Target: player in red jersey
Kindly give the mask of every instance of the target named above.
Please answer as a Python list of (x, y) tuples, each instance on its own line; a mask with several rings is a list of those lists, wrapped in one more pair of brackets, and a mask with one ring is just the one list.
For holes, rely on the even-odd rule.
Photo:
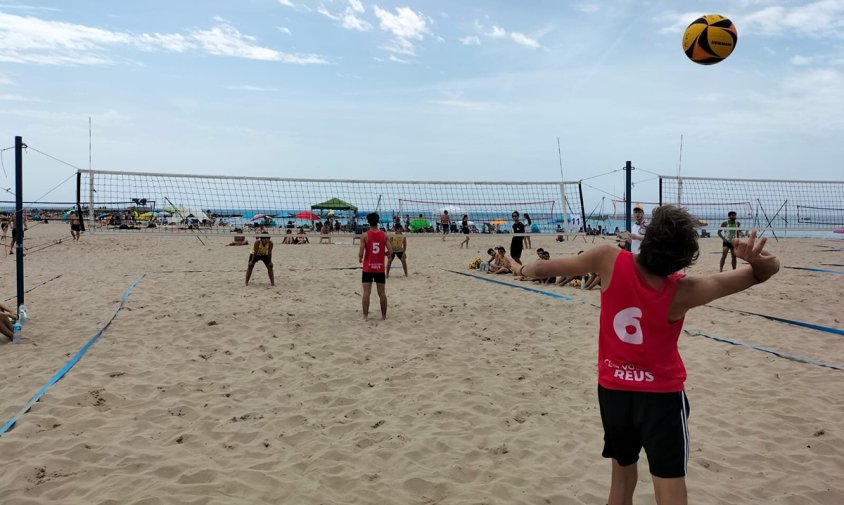
[(366, 216), (371, 229), (361, 236), (359, 251), (359, 260), (362, 264), (362, 281), (363, 285), (362, 306), (364, 320), (368, 320), (369, 305), (373, 280), (376, 284), (380, 304), (382, 319), (386, 319), (387, 307), (387, 298), (385, 288), (386, 277), (385, 270), (385, 257), (391, 255), (392, 249), (384, 231), (378, 229), (380, 218), (377, 213), (371, 213)]
[(674, 206), (663, 206), (655, 209), (638, 256), (610, 244), (596, 247), (577, 256), (538, 262), (523, 266), (513, 261), (513, 275), (537, 278), (575, 275), (596, 272), (602, 277), (598, 355), (598, 392), (604, 435), (603, 457), (612, 458), (612, 478), (608, 505), (630, 505), (637, 480), (637, 463), (641, 447), (645, 448), (654, 485), (657, 504), (687, 504), (685, 479), (688, 456), (688, 404), (684, 390), (686, 373), (677, 345), (686, 311), (766, 281), (779, 270), (779, 260), (764, 250), (765, 238), (757, 240), (755, 230), (745, 239), (732, 240), (736, 256), (748, 263), (750, 267), (711, 275), (686, 275), (678, 273), (696, 260), (699, 252), (695, 229), (697, 221), (685, 210)]

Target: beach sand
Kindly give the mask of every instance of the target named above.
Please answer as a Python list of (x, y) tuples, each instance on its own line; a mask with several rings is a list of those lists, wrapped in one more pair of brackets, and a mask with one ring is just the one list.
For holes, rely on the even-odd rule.
[[(113, 321), (78, 363), (0, 438), (0, 501), (5, 505), (58, 503), (73, 504), (605, 504), (609, 487), (610, 461), (601, 458), (602, 434), (595, 388), (599, 292), (514, 281), (511, 276), (495, 276), (495, 280), (570, 296), (572, 302), (453, 273), (448, 270), (492, 277), (466, 268), (489, 247), (510, 242), (507, 236), (472, 236), (470, 250), (457, 248), (461, 237), (408, 238), (410, 276), (405, 278), (397, 261), (387, 287), (390, 306), (387, 321), (361, 321), (357, 246), (347, 237), (336, 239), (344, 244), (275, 245), (276, 287), (270, 287), (263, 264), (257, 264), (250, 286), (243, 285), (248, 247), (226, 247), (228, 236), (202, 238), (87, 234), (74, 244), (65, 223), (32, 225), (26, 237), (26, 303), (30, 316), (20, 345), (0, 344), (0, 423), (4, 424), (108, 322), (126, 292), (139, 277)], [(843, 504), (844, 490), (844, 372), (702, 337), (704, 332), (844, 367), (843, 336), (787, 324), (738, 311), (754, 312), (843, 330), (844, 275), (784, 268), (769, 282), (689, 313), (680, 346), (689, 374), (691, 453), (687, 482), (691, 504)], [(768, 244), (784, 265), (844, 271), (844, 252), (844, 241), (790, 239)], [(532, 246), (549, 249), (554, 257), (574, 254), (594, 241), (554, 242), (551, 235), (534, 237)], [(694, 273), (717, 272), (721, 240), (705, 239)], [(635, 503), (655, 503), (646, 460), (642, 453)], [(0, 291), (5, 299), (15, 296), (15, 258), (4, 254)]]

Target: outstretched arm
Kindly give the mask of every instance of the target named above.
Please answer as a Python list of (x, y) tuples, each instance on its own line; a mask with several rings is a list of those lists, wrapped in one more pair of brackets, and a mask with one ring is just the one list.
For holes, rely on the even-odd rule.
[(605, 279), (611, 279), (614, 262), (621, 250), (616, 246), (607, 244), (588, 249), (582, 254), (567, 258), (559, 258), (551, 260), (537, 261), (524, 265), (520, 265), (510, 258), (514, 269), (513, 273), (518, 276), (524, 276), (534, 278), (541, 278), (561, 276), (582, 275), (595, 271)]
[(744, 290), (752, 286), (766, 281), (779, 271), (780, 263), (777, 257), (764, 250), (766, 238), (756, 239), (756, 231), (752, 230), (747, 239), (733, 239), (733, 243), (736, 257), (747, 262), (749, 267), (706, 276), (688, 276), (682, 279), (670, 311), (671, 319), (677, 319), (690, 309), (697, 306), (703, 305), (712, 301)]

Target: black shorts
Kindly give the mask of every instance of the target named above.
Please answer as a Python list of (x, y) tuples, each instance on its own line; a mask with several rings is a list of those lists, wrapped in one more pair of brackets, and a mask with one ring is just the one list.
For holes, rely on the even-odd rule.
[(403, 259), (404, 255), (404, 251), (400, 251), (398, 252), (394, 252), (392, 253), (392, 257), (393, 259), (397, 258), (399, 259)]
[(249, 259), (249, 264), (252, 265), (256, 264), (258, 261), (262, 261), (267, 267), (273, 266), (268, 255), (260, 255), (250, 254)]
[(385, 272), (362, 272), (362, 283), (366, 284), (374, 282), (377, 284), (385, 284), (386, 280)]
[(71, 227), (71, 231), (77, 232), (81, 231), (81, 225), (79, 224), (71, 224), (70, 227)]
[(689, 447), (688, 425), (689, 403), (684, 392), (664, 393), (654, 393), (616, 390), (606, 389), (599, 385), (598, 394), (601, 416), (604, 432), (604, 445), (602, 457), (616, 459), (621, 466), (627, 466), (638, 461), (640, 451), (643, 446), (648, 457), (650, 473), (655, 476), (663, 478), (685, 477), (687, 470)]
[(734, 247), (731, 241), (730, 242), (726, 241), (725, 240), (722, 244), (722, 247), (726, 248), (731, 251), (734, 251)]

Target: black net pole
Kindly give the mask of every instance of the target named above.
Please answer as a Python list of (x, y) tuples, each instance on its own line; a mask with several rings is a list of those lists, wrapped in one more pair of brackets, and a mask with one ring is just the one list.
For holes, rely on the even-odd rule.
[(15, 159), (16, 181), (15, 229), (13, 232), (16, 238), (16, 252), (17, 296), (17, 308), (24, 304), (24, 249), (23, 245), (24, 235), (22, 172), (23, 167), (22, 158), (23, 145), (22, 137), (16, 135), (15, 140)]
[(81, 172), (77, 172), (76, 202), (77, 214), (80, 226), (80, 231), (85, 231), (84, 219), (81, 217), (83, 216), (81, 204)]

